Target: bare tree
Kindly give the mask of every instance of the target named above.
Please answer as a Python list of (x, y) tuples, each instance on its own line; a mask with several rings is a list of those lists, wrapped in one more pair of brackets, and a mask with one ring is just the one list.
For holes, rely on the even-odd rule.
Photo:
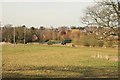
[(21, 26), (24, 28), (24, 48), (25, 46), (25, 41), (26, 43), (25, 39), (26, 31), (26, 26), (25, 25)]
[(89, 25), (96, 25), (100, 27), (111, 27), (112, 28), (118, 26), (118, 20), (120, 16), (118, 8), (119, 2), (115, 1), (117, 2), (115, 2), (111, 0), (104, 0), (101, 2), (95, 2), (97, 3), (93, 6), (89, 7), (86, 8), (85, 12), (85, 16), (83, 17), (81, 17), (82, 22), (88, 26)]

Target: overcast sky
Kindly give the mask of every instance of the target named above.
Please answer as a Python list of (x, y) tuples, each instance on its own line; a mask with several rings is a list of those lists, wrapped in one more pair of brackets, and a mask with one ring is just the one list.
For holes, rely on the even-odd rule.
[(68, 26), (82, 26), (80, 19), (81, 15), (82, 17), (84, 13), (84, 9), (88, 6), (92, 6), (93, 4), (92, 0), (91, 1), (90, 3), (90, 1), (86, 2), (6, 2), (2, 3), (2, 23), (3, 25), (8, 24), (13, 24), (15, 26), (24, 24), (28, 27), (32, 27), (32, 26), (36, 27), (40, 27), (42, 25), (46, 27), (51, 27), (49, 26), (58, 27), (63, 25)]

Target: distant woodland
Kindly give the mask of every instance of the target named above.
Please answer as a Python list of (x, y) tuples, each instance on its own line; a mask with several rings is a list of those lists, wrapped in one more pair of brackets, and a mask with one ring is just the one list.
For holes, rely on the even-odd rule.
[(35, 42), (35, 43), (52, 45), (53, 44), (59, 44), (66, 45), (67, 43), (71, 43), (75, 45), (79, 45), (97, 47), (95, 46), (104, 47), (102, 46), (109, 47), (114, 47), (119, 44), (118, 43), (119, 39), (118, 40), (120, 34), (119, 33), (119, 25), (118, 23), (120, 19), (120, 12), (119, 14), (120, 5), (119, 1), (114, 2), (111, 0), (104, 0), (101, 2), (96, 2), (96, 4), (90, 7), (85, 8), (85, 12), (84, 16), (81, 17), (81, 22), (86, 26), (82, 27), (70, 26), (71, 27), (65, 26), (61, 26), (57, 28), (52, 27), (48, 28), (45, 27), (47, 26), (40, 26), (39, 28), (35, 28), (34, 26), (27, 28), (29, 27), (25, 25), (17, 26), (13, 26), (12, 24), (8, 24), (1, 27), (0, 32), (2, 35), (0, 38), (1, 38), (1, 42), (6, 42), (18, 44), (19, 43), (23, 43), (28, 44), (26, 43), (31, 43)]

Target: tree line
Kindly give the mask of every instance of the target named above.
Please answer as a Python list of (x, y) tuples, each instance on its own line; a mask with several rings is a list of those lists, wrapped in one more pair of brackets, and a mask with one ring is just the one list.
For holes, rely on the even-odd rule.
[(25, 25), (16, 27), (11, 27), (13, 26), (9, 24), (2, 27), (2, 42), (7, 42), (14, 43), (14, 38), (15, 40), (16, 45), (18, 43), (24, 43), (24, 39), (25, 39), (25, 43), (30, 43), (35, 42), (43, 44), (44, 43), (50, 42), (54, 42), (58, 43), (64, 41), (69, 42), (67, 43), (72, 43), (77, 45), (92, 46), (94, 47), (97, 46), (103, 47), (105, 44), (109, 47), (113, 46), (113, 44), (116, 44), (117, 46), (118, 38), (118, 30), (115, 26), (114, 29), (114, 30), (108, 27), (109, 28), (101, 27), (91, 26), (79, 27), (71, 26), (73, 27), (69, 28), (65, 26), (64, 26), (57, 28), (46, 28), (42, 26), (41, 26), (38, 28), (33, 27), (29, 28), (25, 27)]
[(16, 44), (19, 43), (29, 43), (33, 42), (44, 43), (50, 42), (50, 44), (55, 43), (63, 42), (64, 41), (65, 43), (69, 42), (73, 43), (77, 45), (91, 46), (95, 47), (96, 46), (104, 47), (102, 46), (112, 47), (113, 45), (117, 45), (118, 41), (119, 32), (118, 27), (119, 29), (119, 25), (118, 23), (120, 19), (120, 12), (119, 14), (120, 7), (120, 3), (118, 0), (112, 1), (114, 0), (103, 0), (100, 2), (95, 1), (95, 5), (91, 6), (86, 8), (84, 14), (85, 12), (85, 15), (81, 17), (81, 22), (86, 25), (84, 27), (80, 27), (72, 26), (69, 28), (66, 26), (62, 26), (58, 28), (52, 28), (54, 27), (48, 28), (43, 27), (45, 26), (41, 26), (38, 28), (33, 27), (29, 28), (24, 25), (20, 26), (13, 27), (12, 24), (8, 24), (3, 26), (0, 30), (1, 35), (2, 33), (2, 37), (1, 41), (13, 43), (15, 42)]

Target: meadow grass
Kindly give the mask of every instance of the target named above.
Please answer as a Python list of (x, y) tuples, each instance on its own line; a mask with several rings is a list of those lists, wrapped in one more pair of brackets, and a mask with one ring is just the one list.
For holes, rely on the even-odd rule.
[(118, 77), (118, 62), (104, 59), (90, 57), (93, 55), (99, 54), (103, 56), (107, 56), (105, 55), (112, 56), (118, 56), (118, 52), (117, 48), (100, 48), (94, 47), (96, 48), (84, 47), (77, 47), (50, 45), (31, 44), (26, 44), (25, 48), (24, 45), (20, 44), (16, 45), (14, 48), (12, 44), (6, 44), (2, 46), (2, 59), (3, 69), (3, 78), (5, 77), (10, 78), (8, 77), (24, 78), (78, 78), (82, 77), (89, 78), (93, 77), (98, 78), (104, 77), (107, 78), (111, 78)]

